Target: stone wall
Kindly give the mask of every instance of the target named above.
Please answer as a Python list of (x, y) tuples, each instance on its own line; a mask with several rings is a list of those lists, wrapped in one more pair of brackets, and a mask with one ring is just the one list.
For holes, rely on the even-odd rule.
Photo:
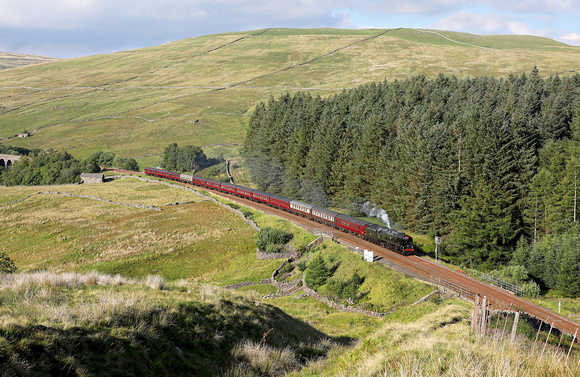
[(337, 303), (320, 294), (308, 287), (302, 287), (304, 291), (304, 295), (315, 299), (339, 311), (344, 312), (348, 312), (362, 314), (373, 317), (381, 318), (393, 312), (394, 310), (384, 313), (373, 312), (373, 311), (342, 305), (344, 304)]
[(282, 253), (270, 253), (264, 252), (259, 249), (258, 248), (256, 252), (258, 260), (265, 260), (284, 259), (293, 258), (291, 259), (296, 259), (301, 257), (301, 253), (300, 253), (296, 251), (290, 251)]

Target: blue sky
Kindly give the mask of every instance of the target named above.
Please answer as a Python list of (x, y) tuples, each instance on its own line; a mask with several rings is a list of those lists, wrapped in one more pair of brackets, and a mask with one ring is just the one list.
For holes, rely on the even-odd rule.
[(459, 0), (368, 0), (363, 2), (354, 0), (0, 0), (0, 51), (34, 54), (62, 58), (67, 58), (113, 52), (156, 45), (185, 38), (221, 32), (242, 31), (273, 27), (306, 28), (382, 28), (409, 27), (459, 31), (482, 35), (495, 34), (514, 34), (543, 36), (575, 46), (580, 46), (580, 2), (573, 0), (487, 0), (481, 1)]

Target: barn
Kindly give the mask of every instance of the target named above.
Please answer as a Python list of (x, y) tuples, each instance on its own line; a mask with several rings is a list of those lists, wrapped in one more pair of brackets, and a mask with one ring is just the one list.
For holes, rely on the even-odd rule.
[(104, 175), (99, 173), (82, 173), (81, 176), (81, 183), (103, 183), (104, 181)]

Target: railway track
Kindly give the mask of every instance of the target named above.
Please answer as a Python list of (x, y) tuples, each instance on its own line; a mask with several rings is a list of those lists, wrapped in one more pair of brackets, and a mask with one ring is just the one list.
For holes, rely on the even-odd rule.
[(485, 296), (493, 309), (525, 312), (525, 313), (542, 321), (553, 325), (553, 327), (572, 336), (580, 333), (580, 324), (540, 306), (530, 302), (504, 289), (477, 280), (460, 272), (415, 255), (405, 256), (380, 247), (375, 244), (361, 239), (353, 235), (342, 232), (306, 218), (300, 217), (272, 207), (246, 199), (230, 196), (217, 191), (211, 191), (217, 196), (286, 219), (307, 228), (320, 228), (333, 235), (339, 242), (344, 241), (352, 246), (373, 251), (375, 255), (386, 260), (387, 264), (402, 272), (419, 279), (455, 293), (468, 300), (474, 301), (477, 294), (482, 298)]
[[(306, 228), (315, 228), (324, 229), (326, 233), (330, 234), (340, 242), (345, 242), (352, 246), (362, 249), (372, 250), (374, 254), (384, 259), (385, 264), (418, 279), (432, 284), (446, 290), (450, 290), (468, 300), (474, 301), (476, 296), (486, 297), (492, 308), (500, 310), (507, 310), (524, 312), (529, 315), (552, 325), (557, 329), (572, 336), (580, 332), (580, 324), (515, 295), (507, 290), (482, 282), (460, 272), (415, 255), (405, 256), (380, 247), (372, 243), (306, 218), (298, 216), (270, 206), (247, 199), (229, 195), (216, 190), (204, 187), (205, 191), (210, 191), (217, 196), (290, 221)], [(138, 174), (135, 172), (116, 170), (121, 173)], [(195, 184), (190, 186), (198, 188)]]

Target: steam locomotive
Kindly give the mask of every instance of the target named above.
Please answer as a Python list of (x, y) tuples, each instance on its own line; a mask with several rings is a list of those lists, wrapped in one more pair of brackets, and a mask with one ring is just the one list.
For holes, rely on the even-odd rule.
[(148, 175), (188, 183), (207, 188), (218, 190), (222, 192), (266, 204), (329, 226), (347, 233), (353, 234), (363, 239), (403, 255), (411, 255), (413, 251), (413, 242), (412, 237), (400, 232), (344, 214), (299, 201), (229, 183), (221, 182), (216, 180), (154, 168), (145, 168), (144, 172)]

